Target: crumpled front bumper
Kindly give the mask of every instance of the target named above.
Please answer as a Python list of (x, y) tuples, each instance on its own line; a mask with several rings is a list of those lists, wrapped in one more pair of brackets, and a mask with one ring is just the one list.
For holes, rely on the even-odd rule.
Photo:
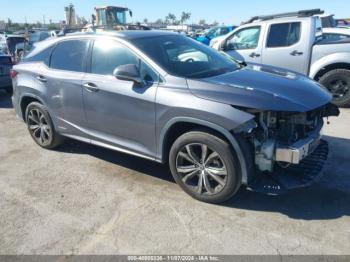
[(286, 168), (283, 168), (278, 166), (273, 173), (263, 173), (257, 174), (255, 178), (248, 184), (247, 188), (250, 190), (268, 194), (275, 195), (286, 193), (289, 190), (303, 187), (307, 187), (319, 179), (322, 175), (322, 171), (325, 164), (327, 160), (329, 151), (328, 147), (328, 143), (324, 140), (320, 140), (319, 144), (315, 150), (298, 164), (293, 164)]

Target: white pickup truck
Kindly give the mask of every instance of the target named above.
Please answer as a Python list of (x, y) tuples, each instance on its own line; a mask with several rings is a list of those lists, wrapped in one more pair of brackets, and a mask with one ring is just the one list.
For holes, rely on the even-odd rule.
[(333, 94), (333, 102), (339, 106), (343, 106), (350, 105), (350, 38), (334, 41), (323, 37), (321, 21), (316, 15), (322, 14), (324, 12), (318, 9), (287, 13), (274, 15), (254, 17), (227, 35), (212, 40), (211, 47), (225, 52), (238, 60), (243, 60), (249, 63), (260, 63), (289, 69), (306, 75), (322, 84), (325, 87)]

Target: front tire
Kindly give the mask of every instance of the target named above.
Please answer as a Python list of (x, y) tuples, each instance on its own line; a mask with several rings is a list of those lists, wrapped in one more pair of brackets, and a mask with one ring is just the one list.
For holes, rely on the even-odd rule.
[(237, 192), (241, 185), (241, 175), (240, 166), (235, 154), (228, 143), (224, 140), (212, 134), (202, 131), (191, 131), (179, 137), (173, 144), (170, 150), (169, 159), (169, 165), (173, 176), (178, 185), (186, 192), (194, 198), (201, 201), (209, 203), (220, 203), (229, 199)]
[(328, 89), (328, 91), (332, 93), (333, 97), (333, 103), (340, 107), (342, 107), (350, 105), (350, 70), (344, 69), (335, 69), (328, 72), (321, 77), (319, 81), (322, 85)]
[(33, 139), (37, 144), (43, 148), (48, 149), (52, 149), (59, 146), (63, 141), (63, 137), (56, 132), (50, 116), (45, 106), (37, 102), (31, 102), (27, 107), (25, 115), (28, 130)]

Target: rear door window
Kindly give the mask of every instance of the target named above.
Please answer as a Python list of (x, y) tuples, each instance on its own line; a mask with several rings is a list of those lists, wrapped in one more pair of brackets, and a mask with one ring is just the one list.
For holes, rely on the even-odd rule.
[(270, 27), (266, 45), (268, 48), (285, 47), (293, 45), (300, 41), (301, 26), (301, 22), (294, 22), (292, 23), (288, 23), (272, 24)]
[(51, 58), (50, 67), (54, 69), (69, 71), (78, 72), (85, 72), (85, 59), (87, 56), (89, 45), (89, 40), (68, 40), (58, 43), (56, 47), (52, 53)]

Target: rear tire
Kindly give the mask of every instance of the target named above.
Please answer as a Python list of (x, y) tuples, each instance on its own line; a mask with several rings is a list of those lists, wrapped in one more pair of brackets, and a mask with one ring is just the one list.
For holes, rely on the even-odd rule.
[(63, 143), (64, 138), (56, 132), (50, 116), (46, 107), (41, 104), (37, 102), (32, 102), (27, 106), (25, 116), (26, 121), (29, 132), (33, 139), (37, 144), (43, 148), (48, 149), (52, 149), (57, 147)]
[(183, 190), (194, 198), (201, 201), (209, 203), (220, 203), (229, 199), (237, 192), (241, 185), (241, 171), (239, 163), (235, 154), (232, 150), (228, 142), (212, 134), (202, 131), (191, 131), (180, 136), (173, 144), (170, 150), (169, 159), (169, 163), (170, 169), (174, 178), (177, 183)]
[(319, 83), (323, 85), (328, 91), (332, 93), (333, 97), (333, 103), (338, 106), (340, 107), (349, 106), (350, 104), (350, 70), (344, 69), (335, 69), (330, 71), (325, 74), (319, 79)]

